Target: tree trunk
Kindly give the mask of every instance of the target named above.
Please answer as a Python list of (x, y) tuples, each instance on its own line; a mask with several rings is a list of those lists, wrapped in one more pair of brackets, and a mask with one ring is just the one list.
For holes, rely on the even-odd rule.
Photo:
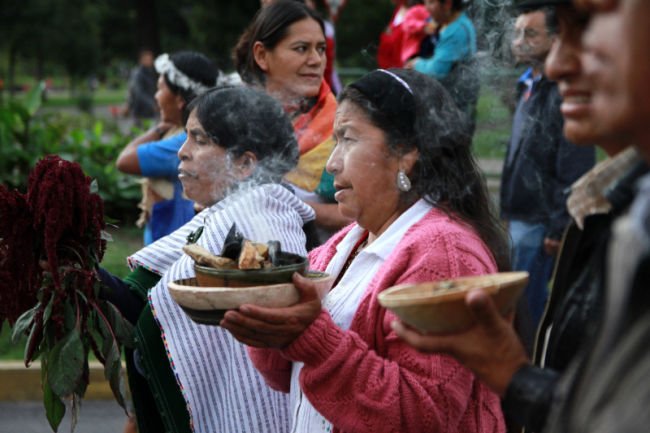
[(160, 35), (155, 0), (135, 0), (136, 12), (136, 26), (138, 50), (145, 48), (153, 51), (155, 55), (159, 55), (161, 52)]
[(9, 99), (13, 98), (15, 91), (15, 80), (16, 58), (16, 50), (14, 47), (10, 47), (9, 52), (9, 60), (8, 77)]

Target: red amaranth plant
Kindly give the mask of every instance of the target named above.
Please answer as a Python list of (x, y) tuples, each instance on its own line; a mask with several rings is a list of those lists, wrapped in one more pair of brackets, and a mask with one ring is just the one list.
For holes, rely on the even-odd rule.
[[(63, 160), (56, 155), (50, 155), (39, 161), (28, 179), (28, 192), (25, 196), (18, 192), (10, 193), (0, 186), (0, 325), (6, 318), (14, 329), (12, 340), (15, 345), (23, 335), (28, 335), (25, 353), (25, 365), (40, 356), (44, 377), (43, 386), (46, 414), (52, 428), (56, 431), (65, 412), (64, 399), (72, 397), (72, 430), (78, 420), (81, 399), (85, 393), (89, 378), (88, 354), (91, 349), (105, 367), (105, 375), (119, 404), (124, 407), (125, 389), (120, 358), (120, 343), (133, 348), (132, 327), (112, 304), (99, 298), (100, 286), (97, 267), (103, 257), (109, 235), (104, 232), (105, 225), (103, 201), (96, 192), (98, 186), (86, 176), (78, 164)], [(52, 276), (44, 278), (38, 259), (46, 259)], [(93, 336), (95, 330), (103, 339), (101, 352)]]

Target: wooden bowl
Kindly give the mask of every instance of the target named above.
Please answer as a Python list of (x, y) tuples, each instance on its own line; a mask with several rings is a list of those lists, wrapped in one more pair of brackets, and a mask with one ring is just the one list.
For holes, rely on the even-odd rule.
[[(173, 299), (194, 322), (205, 325), (218, 325), (223, 318), (226, 311), (238, 309), (241, 305), (247, 303), (270, 308), (281, 308), (296, 304), (300, 299), (300, 293), (292, 283), (286, 283), (243, 288), (223, 287), (199, 287), (197, 278), (190, 278), (167, 283)], [(315, 271), (309, 271), (308, 277), (314, 281), (321, 298), (329, 291), (334, 281), (334, 277), (326, 273)]]
[(405, 322), (427, 333), (438, 334), (444, 334), (460, 332), (470, 328), (474, 322), (465, 304), (465, 297), (468, 291), (478, 289), (483, 289), (490, 294), (501, 313), (505, 315), (513, 308), (528, 282), (528, 272), (509, 272), (482, 276), (461, 278), (440, 282), (395, 286), (377, 295), (380, 304), (393, 312)]
[(283, 252), (278, 254), (282, 265), (274, 268), (256, 270), (222, 269), (216, 269), (195, 264), (194, 268), (199, 286), (203, 287), (220, 288), (230, 287), (235, 288), (253, 287), (292, 282), (292, 277), (295, 272), (305, 276), (309, 268), (309, 261), (307, 257)]

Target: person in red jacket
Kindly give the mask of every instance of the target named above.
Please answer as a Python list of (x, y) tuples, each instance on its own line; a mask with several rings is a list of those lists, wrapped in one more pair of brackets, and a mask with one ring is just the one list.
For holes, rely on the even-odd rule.
[(393, 0), (394, 3), (397, 3), (397, 7), (388, 25), (381, 35), (377, 53), (377, 64), (382, 69), (397, 68), (401, 68), (403, 63), (401, 59), (402, 46), (403, 42), (404, 34), (402, 25), (407, 11), (407, 6), (408, 0)]
[(377, 432), (505, 432), (505, 424), (498, 397), (449, 355), (423, 355), (397, 338), (389, 326), (396, 316), (378, 304), (377, 294), (392, 286), (492, 273), (509, 268), (509, 252), (504, 232), (492, 211), (489, 195), (471, 150), (471, 139), (449, 94), (432, 78), (419, 72), (393, 69), (374, 71), (344, 89), (340, 95), (334, 130), (337, 146), (326, 167), (335, 177), (336, 196), (341, 214), (354, 222), (309, 255), (311, 268), (335, 275), (334, 287), (320, 299), (312, 283), (296, 275), (294, 282), (302, 294), (301, 302), (289, 308), (269, 309), (243, 304), (238, 311), (228, 311), (220, 325), (249, 347), (250, 358), (272, 389), (289, 392), (294, 431)]

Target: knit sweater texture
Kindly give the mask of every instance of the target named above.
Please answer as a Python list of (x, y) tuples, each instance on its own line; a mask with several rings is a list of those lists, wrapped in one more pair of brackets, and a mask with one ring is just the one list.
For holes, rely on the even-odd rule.
[[(505, 425), (498, 396), (451, 356), (442, 354), (430, 355), (418, 352), (398, 338), (389, 325), (399, 318), (378, 303), (377, 294), (398, 284), (421, 283), (497, 272), (497, 267), (492, 255), (473, 229), (452, 219), (441, 210), (435, 208), (409, 229), (393, 252), (384, 263), (365, 291), (349, 331), (344, 331), (335, 324), (325, 309), (298, 339), (282, 350), (248, 348), (251, 359), (271, 388), (289, 393), (292, 361), (305, 362), (300, 374), (300, 384), (303, 392), (315, 409), (333, 424), (335, 432), (505, 432)], [(323, 271), (337, 252), (336, 248), (353, 226), (344, 229), (322, 246), (309, 254), (311, 269)]]

